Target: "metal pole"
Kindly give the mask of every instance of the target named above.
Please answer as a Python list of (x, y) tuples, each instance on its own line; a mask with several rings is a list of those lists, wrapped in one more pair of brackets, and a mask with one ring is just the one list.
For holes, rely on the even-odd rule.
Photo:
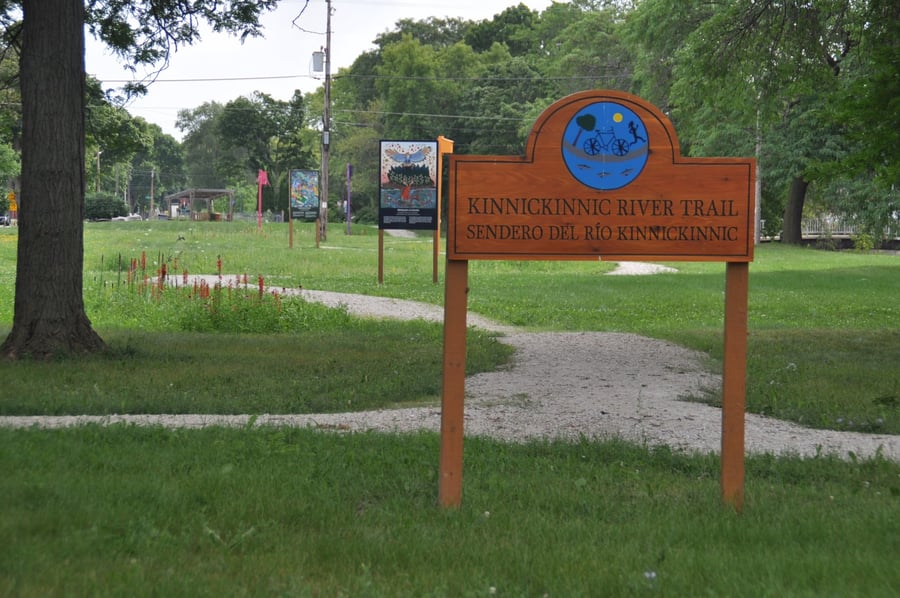
[(150, 187), (150, 203), (148, 215), (152, 217), (154, 206), (154, 186), (155, 172), (155, 168), (151, 168)]
[(327, 14), (326, 23), (325, 69), (324, 102), (322, 148), (322, 180), (321, 184), (322, 196), (320, 204), (320, 217), (321, 239), (326, 240), (327, 231), (328, 187), (330, 131), (330, 114), (331, 80), (330, 66), (331, 26), (331, 0), (326, 0), (326, 8)]
[(761, 206), (762, 202), (761, 191), (761, 177), (759, 165), (761, 160), (761, 149), (762, 143), (761, 139), (760, 112), (758, 108), (757, 112), (756, 133), (755, 156), (757, 163), (755, 186), (754, 244), (758, 246), (761, 242), (762, 231), (761, 228), (762, 219)]
[(347, 162), (346, 173), (346, 186), (347, 190), (345, 216), (346, 214), (346, 234), (351, 236), (351, 225), (352, 211), (351, 207), (352, 185), (352, 165)]
[(97, 170), (95, 180), (95, 193), (99, 192), (100, 168), (100, 155), (103, 153), (102, 150), (99, 150), (96, 155)]

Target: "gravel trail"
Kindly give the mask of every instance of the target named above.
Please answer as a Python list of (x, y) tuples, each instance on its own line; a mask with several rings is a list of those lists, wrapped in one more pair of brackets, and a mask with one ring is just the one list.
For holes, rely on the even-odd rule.
[[(721, 437), (721, 410), (682, 399), (721, 386), (721, 378), (703, 369), (704, 355), (670, 343), (631, 334), (590, 332), (526, 332), (496, 323), (469, 312), (468, 325), (502, 333), (501, 340), (517, 349), (510, 365), (503, 370), (471, 376), (466, 380), (465, 434), (482, 435), (515, 442), (536, 439), (620, 438), (648, 445), (663, 445), (689, 452), (719, 452)], [(816, 430), (772, 418), (746, 414), (745, 452), (813, 456), (820, 453), (865, 458), (878, 454), (900, 462), (900, 436)], [(333, 414), (255, 416), (254, 425), (306, 426), (329, 430), (406, 432), (425, 429), (440, 430), (440, 406), (423, 407)], [(0, 427), (64, 427), (88, 423), (178, 426), (192, 428), (214, 425), (242, 426), (250, 422), (250, 415), (140, 415), (0, 417)], [(300, 295), (309, 301), (343, 307), (359, 316), (443, 321), (443, 307), (402, 300), (301, 289), (283, 289), (283, 293)], [(645, 263), (629, 274), (642, 274), (651, 271)]]

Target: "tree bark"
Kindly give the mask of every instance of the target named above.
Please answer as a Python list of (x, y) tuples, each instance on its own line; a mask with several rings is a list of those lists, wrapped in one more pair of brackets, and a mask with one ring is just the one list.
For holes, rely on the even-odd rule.
[(83, 229), (85, 184), (84, 165), (84, 104), (85, 100), (83, 0), (23, 0), (23, 44), (20, 68), (23, 128), (21, 192), (13, 329), (0, 348), (0, 354), (10, 358), (45, 358), (60, 354), (96, 352), (104, 348), (104, 342), (93, 329), (84, 309), (83, 294)]
[(800, 244), (802, 241), (802, 230), (801, 225), (802, 219), (802, 215), (808, 183), (803, 177), (793, 177), (789, 190), (787, 203), (784, 211), (783, 224), (783, 229), (781, 239), (781, 243), (794, 244)]

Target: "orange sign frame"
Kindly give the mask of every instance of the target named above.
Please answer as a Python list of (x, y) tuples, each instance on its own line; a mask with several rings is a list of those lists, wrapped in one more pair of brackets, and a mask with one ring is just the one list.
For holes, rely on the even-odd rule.
[(444, 508), (461, 505), (468, 278), (468, 260), (577, 260), (602, 258), (620, 261), (674, 260), (679, 261), (726, 261), (721, 466), (722, 500), (741, 510), (744, 492), (744, 417), (746, 390), (746, 353), (749, 262), (753, 261), (756, 161), (748, 158), (682, 158), (674, 128), (662, 112), (636, 96), (616, 91), (580, 91), (555, 102), (542, 113), (530, 132), (524, 156), (450, 156), (447, 255), (446, 264), (439, 502)]

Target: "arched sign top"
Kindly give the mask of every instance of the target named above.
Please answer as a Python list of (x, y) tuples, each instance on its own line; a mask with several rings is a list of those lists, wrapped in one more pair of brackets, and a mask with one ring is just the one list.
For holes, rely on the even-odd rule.
[(609, 90), (593, 90), (572, 94), (557, 101), (544, 110), (533, 126), (526, 144), (526, 161), (552, 162), (557, 152), (564, 163), (579, 156), (618, 157), (631, 158), (643, 156), (649, 161), (650, 156), (673, 163), (681, 158), (677, 136), (671, 122), (658, 108), (636, 96), (624, 92)]
[(523, 156), (450, 156), (449, 259), (588, 259), (598, 257), (621, 260), (666, 259), (712, 261), (752, 261), (753, 239), (755, 160), (747, 158), (682, 158), (673, 125), (658, 108), (631, 94), (605, 89), (577, 93), (558, 100), (543, 112), (531, 130)]

